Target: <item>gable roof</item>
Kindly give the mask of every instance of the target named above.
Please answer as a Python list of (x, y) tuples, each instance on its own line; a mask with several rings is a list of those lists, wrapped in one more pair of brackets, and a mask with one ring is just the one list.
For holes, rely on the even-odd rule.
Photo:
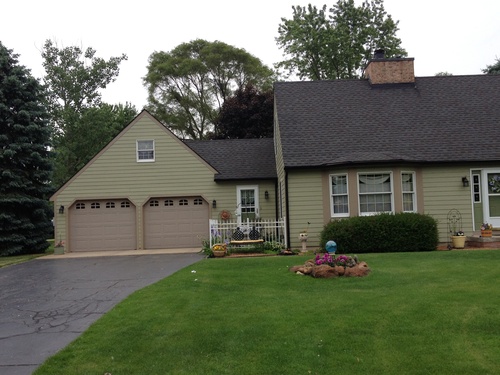
[[(84, 166), (67, 181), (54, 193), (50, 199), (52, 201), (56, 199), (59, 194), (71, 184), (90, 167), (108, 150), (135, 126), (141, 126), (141, 122), (145, 120), (165, 133), (165, 136), (170, 138), (188, 153), (192, 154), (196, 158), (213, 173), (218, 173), (207, 161), (202, 158), (177, 137), (149, 112), (144, 108), (125, 128), (106, 145)], [(135, 157), (136, 150), (135, 146), (128, 151)]]
[(500, 75), (461, 76), (417, 77), (414, 84), (372, 85), (366, 79), (354, 80), (283, 82), (275, 83), (275, 103), (285, 168), (357, 164), (363, 163), (412, 162), (423, 163), (448, 162), (500, 161)]
[(273, 138), (261, 138), (259, 139), (234, 139), (212, 140), (185, 140), (184, 142), (203, 159), (219, 172), (215, 176), (214, 180), (262, 179), (273, 179), (277, 178)]

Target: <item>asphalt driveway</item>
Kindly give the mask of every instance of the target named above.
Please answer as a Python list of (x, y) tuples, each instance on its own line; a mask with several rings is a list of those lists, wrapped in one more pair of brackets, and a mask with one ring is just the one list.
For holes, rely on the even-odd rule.
[(123, 299), (135, 291), (160, 280), (182, 268), (199, 261), (203, 257), (197, 253), (177, 254), (131, 255), (125, 256), (37, 259), (24, 263), (0, 269), (0, 375), (29, 375), (46, 359), (67, 345), (76, 338), (95, 321)]

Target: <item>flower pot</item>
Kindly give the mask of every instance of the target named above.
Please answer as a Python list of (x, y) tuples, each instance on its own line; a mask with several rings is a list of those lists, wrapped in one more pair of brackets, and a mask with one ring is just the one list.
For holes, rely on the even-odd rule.
[(64, 253), (64, 247), (60, 246), (58, 246), (54, 248), (54, 255), (63, 255)]
[(214, 257), (224, 257), (226, 253), (225, 251), (221, 250), (213, 250)]
[(462, 249), (465, 247), (466, 237), (467, 236), (451, 236), (453, 249), (454, 248), (458, 249)]
[(481, 237), (492, 237), (492, 230), (481, 230)]

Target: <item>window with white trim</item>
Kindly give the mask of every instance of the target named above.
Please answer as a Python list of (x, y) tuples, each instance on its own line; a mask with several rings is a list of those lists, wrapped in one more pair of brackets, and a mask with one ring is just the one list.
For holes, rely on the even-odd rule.
[(155, 141), (153, 140), (137, 140), (137, 162), (154, 162), (155, 160)]
[(402, 172), (401, 174), (402, 194), (403, 212), (416, 212), (416, 204), (415, 200), (416, 196), (415, 193), (416, 189), (415, 188), (415, 172)]
[(358, 176), (358, 183), (359, 205), (361, 215), (368, 215), (386, 212), (393, 212), (392, 182), (391, 173), (360, 173)]
[(474, 203), (481, 203), (481, 195), (480, 180), (480, 176), (479, 174), (475, 174), (472, 176), (473, 184), (473, 193)]
[(345, 216), (349, 216), (348, 183), (347, 174), (338, 174), (334, 175), (330, 176), (331, 185), (330, 183), (331, 193), (331, 216), (334, 217)]

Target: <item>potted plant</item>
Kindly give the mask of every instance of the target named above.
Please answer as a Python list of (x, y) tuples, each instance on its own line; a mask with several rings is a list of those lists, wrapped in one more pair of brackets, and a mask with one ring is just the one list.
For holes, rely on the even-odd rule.
[(227, 245), (224, 243), (217, 243), (219, 244), (214, 244), (212, 247), (212, 252), (214, 257), (223, 257), (226, 255), (227, 251)]
[(492, 224), (484, 223), (481, 226), (481, 237), (492, 237), (492, 228), (493, 230)]
[(463, 249), (465, 247), (466, 237), (463, 231), (462, 230), (458, 230), (460, 231), (455, 232), (455, 234), (451, 236), (453, 248), (459, 249)]
[(54, 250), (54, 254), (56, 255), (60, 255), (64, 254), (64, 242), (62, 241), (60, 241), (55, 245)]

